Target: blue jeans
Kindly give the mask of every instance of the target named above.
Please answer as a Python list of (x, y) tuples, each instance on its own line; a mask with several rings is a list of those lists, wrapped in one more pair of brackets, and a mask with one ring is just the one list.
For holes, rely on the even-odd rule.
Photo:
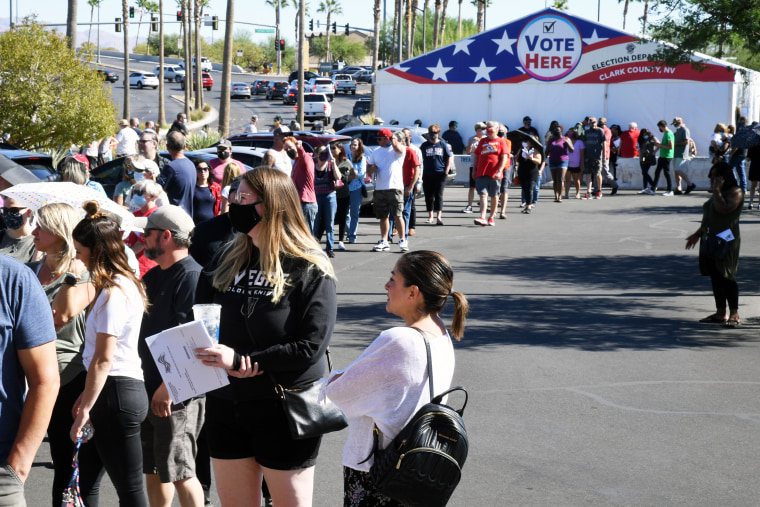
[(302, 209), (305, 221), (307, 226), (313, 235), (316, 236), (315, 225), (318, 208), (317, 203), (302, 203)]
[(745, 156), (735, 155), (730, 159), (730, 167), (734, 170), (739, 187), (746, 193), (747, 187), (747, 181), (745, 169)]
[[(412, 191), (409, 196), (404, 196), (404, 205), (403, 209), (402, 216), (405, 222), (405, 237), (408, 236), (412, 204), (414, 200), (415, 193)], [(391, 241), (395, 225), (395, 218), (391, 213), (389, 216), (390, 227), (389, 225), (389, 236), (388, 240)]]
[(349, 215), (349, 225), (348, 232), (349, 242), (354, 243), (356, 240), (356, 234), (358, 226), (360, 209), (363, 197), (362, 198), (361, 188), (359, 188), (350, 192)]
[[(316, 194), (318, 209), (315, 226), (319, 231), (325, 230), (326, 234), (326, 251), (332, 251), (334, 242), (334, 233), (333, 229), (337, 206), (336, 194), (334, 192), (327, 194)], [(317, 237), (322, 236), (319, 233)]]

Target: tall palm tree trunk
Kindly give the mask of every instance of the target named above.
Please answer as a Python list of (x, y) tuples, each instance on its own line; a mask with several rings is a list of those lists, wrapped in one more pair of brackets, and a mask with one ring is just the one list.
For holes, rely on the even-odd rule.
[(412, 42), (410, 52), (410, 56), (413, 57), (415, 52), (416, 39), (417, 19), (417, 14), (418, 0), (412, 0), (411, 8), (412, 14), (412, 20), (410, 32), (411, 32)]
[(408, 60), (412, 57), (413, 49), (413, 45), (412, 18), (411, 14), (412, 6), (412, 0), (405, 0), (405, 18), (406, 40), (406, 59)]
[(444, 37), (446, 22), (446, 15), (448, 0), (444, 0), (440, 22), (439, 42), (440, 46), (444, 44)]
[(129, 76), (130, 72), (129, 65), (129, 44), (128, 29), (129, 25), (128, 16), (128, 0), (122, 0), (123, 22), (124, 62), (124, 83), (123, 112), (122, 117), (126, 119), (130, 118), (130, 95)]
[(163, 0), (159, 0), (159, 67), (160, 72), (159, 79), (158, 115), (158, 124), (157, 128), (160, 129), (162, 125), (166, 124), (164, 93), (165, 79), (163, 78), (164, 60), (164, 37), (163, 8)]
[(644, 0), (644, 10), (642, 18), (642, 34), (646, 34), (646, 28), (648, 12), (648, 0)]
[(66, 35), (69, 41), (69, 46), (72, 50), (76, 50), (77, 28), (77, 20), (78, 0), (68, 0), (67, 24)]
[(458, 3), (458, 29), (457, 27), (458, 33), (458, 40), (462, 38), (462, 4), (463, 0), (459, 0)]
[(433, 29), (433, 47), (434, 49), (438, 48), (439, 44), (439, 28), (441, 9), (441, 0), (435, 0), (434, 26)]
[(234, 16), (234, 0), (227, 0), (226, 24), (225, 31), (223, 61), (222, 84), (222, 90), (220, 102), (219, 125), (218, 130), (223, 137), (227, 137), (229, 133), (230, 109), (230, 95), (231, 69), (233, 46)]
[[(372, 64), (373, 71), (376, 71), (379, 67), (379, 55), (380, 33), (381, 6), (382, 0), (375, 0), (373, 9), (374, 17)], [(373, 88), (374, 90), (374, 83)]]
[[(194, 35), (196, 62), (198, 66), (200, 66), (201, 48), (200, 31), (201, 23), (201, 16), (200, 12), (201, 8), (201, 0), (194, 0), (194, 13), (195, 31)], [(201, 110), (203, 106), (203, 96), (202, 75), (202, 71), (198, 71), (196, 76), (195, 107), (196, 110)]]
[(92, 26), (94, 15), (94, 5), (95, 4), (91, 5), (91, 15), (89, 28), (88, 33), (88, 46), (89, 48), (91, 38)]
[(137, 47), (139, 43), (139, 35), (141, 27), (142, 20), (144, 12), (144, 11), (140, 6), (140, 13), (139, 22), (137, 26), (136, 36), (135, 45)]
[(331, 17), (332, 11), (328, 9), (327, 14), (327, 24), (326, 31), (325, 48), (326, 58), (328, 62), (332, 62), (330, 51), (330, 45), (331, 23)]
[(630, 0), (625, 0), (624, 6), (623, 17), (623, 23), (622, 27), (624, 31), (625, 30), (626, 24), (626, 19), (628, 11), (629, 3)]
[(182, 25), (183, 39), (184, 59), (186, 72), (185, 83), (185, 96), (184, 111), (189, 121), (190, 117), (190, 106), (192, 99), (192, 91), (194, 80), (194, 69), (191, 64), (191, 53), (189, 41), (188, 30), (189, 21), (188, 18), (188, 2), (192, 0), (181, 0), (180, 6), (182, 10)]

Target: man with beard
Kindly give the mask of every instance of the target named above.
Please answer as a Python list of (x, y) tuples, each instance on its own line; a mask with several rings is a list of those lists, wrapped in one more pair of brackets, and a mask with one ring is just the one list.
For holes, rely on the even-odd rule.
[(154, 162), (158, 165), (159, 171), (163, 170), (164, 166), (170, 161), (158, 154), (158, 138), (155, 131), (149, 131), (147, 128), (140, 136), (138, 142), (138, 150), (140, 155)]
[(291, 176), (299, 195), (305, 220), (313, 235), (315, 232), (315, 224), (318, 208), (314, 184), (315, 180), (314, 161), (313, 157), (309, 154), (305, 152), (301, 142), (294, 137), (290, 136), (284, 139), (283, 144), (283, 148), (290, 159), (294, 160), (293, 168)]
[(195, 460), (198, 447), (197, 440), (205, 419), (205, 397), (197, 397), (175, 405), (151, 355), (145, 339), (165, 330), (190, 321), (195, 289), (202, 268), (188, 253), (194, 228), (193, 220), (181, 207), (169, 205), (160, 208), (138, 224), (145, 230), (145, 255), (158, 263), (142, 277), (152, 307), (143, 317), (138, 348), (142, 361), (145, 385), (150, 403), (148, 415), (141, 428), (143, 464), (150, 505), (170, 505), (176, 489), (181, 507), (201, 506), (204, 502), (204, 492), (196, 474)]
[(222, 139), (216, 147), (217, 149), (217, 158), (210, 160), (209, 163), (211, 170), (211, 174), (213, 178), (217, 183), (221, 184), (226, 166), (229, 162), (234, 162), (242, 169), (244, 168), (244, 164), (232, 157), (232, 145), (230, 141), (226, 139)]

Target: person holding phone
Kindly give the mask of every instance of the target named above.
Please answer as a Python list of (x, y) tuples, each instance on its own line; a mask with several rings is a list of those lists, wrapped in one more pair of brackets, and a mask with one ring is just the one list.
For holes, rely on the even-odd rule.
[(535, 205), (534, 198), (534, 190), (539, 177), (539, 173), (542, 161), (542, 147), (536, 136), (526, 136), (519, 153), (518, 158), (518, 176), (522, 190), (523, 198), (525, 201), (525, 206), (521, 212), (525, 214), (530, 214)]

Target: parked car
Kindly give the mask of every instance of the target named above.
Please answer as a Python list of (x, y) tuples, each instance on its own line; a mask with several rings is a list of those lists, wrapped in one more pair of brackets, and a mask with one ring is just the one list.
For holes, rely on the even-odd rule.
[[(389, 129), (393, 132), (400, 131), (403, 127), (398, 126), (376, 125), (362, 125), (356, 126), (348, 127), (337, 132), (337, 135), (347, 136), (351, 138), (357, 138), (361, 139), (364, 145), (365, 155), (369, 155), (375, 149), (379, 147), (377, 140), (377, 133), (380, 129), (385, 128)], [(418, 147), (427, 140), (421, 134), (426, 134), (426, 130), (415, 127), (408, 127), (412, 132), (412, 138), (411, 142)], [(456, 178), (456, 169), (452, 162), (452, 168), (446, 181), (451, 182)], [(344, 146), (348, 153), (350, 140)]]
[(105, 69), (97, 69), (97, 73), (105, 80), (103, 81), (108, 81), (114, 83), (119, 80), (119, 74), (113, 71)]
[[(349, 137), (326, 132), (308, 131), (294, 131), (292, 134), (295, 138), (301, 141), (304, 149), (307, 153), (312, 153), (320, 146), (335, 142), (345, 143), (351, 140)], [(258, 133), (244, 133), (232, 135), (227, 138), (233, 146), (233, 157), (235, 157), (238, 147), (252, 147), (270, 149), (273, 144), (273, 134), (270, 132), (260, 132)]]
[(289, 87), (288, 83), (284, 81), (270, 82), (266, 92), (266, 99), (269, 100), (283, 97), (287, 91)]
[(329, 125), (332, 110), (327, 95), (323, 93), (304, 93), (304, 112), (304, 121), (310, 121), (312, 122), (322, 120), (324, 124)]
[[(178, 65), (164, 65), (163, 70), (164, 68), (163, 77), (166, 80), (176, 82), (180, 82), (185, 75), (185, 69)], [(159, 66), (155, 66), (153, 71), (157, 76), (161, 75)]]
[[(213, 80), (211, 76), (208, 72), (202, 72), (202, 84), (203, 88), (207, 91), (211, 91), (213, 84)], [(185, 90), (186, 76), (183, 76), (181, 82), (181, 90)], [(195, 75), (193, 75), (193, 82), (195, 82)]]
[[(304, 82), (306, 82), (313, 78), (317, 77), (321, 77), (316, 73), (312, 71), (305, 71), (304, 74)], [(297, 81), (298, 79), (298, 71), (294, 71), (289, 74), (288, 80), (286, 81), (291, 82), (295, 80)]]
[(53, 165), (53, 161), (50, 155), (24, 150), (8, 143), (0, 142), (0, 155), (3, 155), (14, 162), (22, 166), (39, 179), (43, 181), (56, 181), (60, 180), (60, 176), (56, 171)]
[(352, 74), (365, 68), (358, 66), (345, 66), (340, 69), (335, 69), (329, 72), (329, 76), (333, 76), (337, 74)]
[(374, 72), (370, 70), (361, 70), (352, 74), (352, 76), (357, 83), (372, 83), (374, 78)]
[(333, 101), (335, 93), (335, 85), (330, 78), (319, 77), (310, 79), (307, 84), (304, 84), (305, 92), (324, 94), (330, 102)]
[(251, 96), (251, 89), (247, 83), (241, 82), (233, 82), (231, 85), (231, 98), (233, 98), (241, 96), (250, 100)]
[(132, 72), (129, 77), (129, 86), (136, 86), (141, 89), (145, 87), (149, 87), (153, 89), (158, 88), (159, 84), (158, 78), (155, 74), (148, 72)]
[(336, 74), (333, 76), (333, 80), (335, 87), (335, 93), (356, 94), (357, 83), (356, 82), (351, 75), (345, 74)]
[[(201, 55), (200, 59), (200, 63), (201, 71), (207, 72), (211, 72), (212, 70), (212, 66), (211, 62), (209, 58)], [(196, 61), (194, 55), (192, 58), (192, 65), (194, 69), (196, 65)]]
[(370, 112), (372, 108), (372, 103), (371, 98), (359, 98), (355, 103), (353, 107), (352, 114), (355, 116), (360, 116), (366, 114)]
[(291, 85), (286, 91), (283, 95), (283, 104), (290, 105), (296, 104), (297, 100), (298, 94), (297, 86), (293, 86)]
[(268, 80), (255, 80), (251, 85), (251, 90), (254, 95), (258, 95), (262, 93), (266, 93), (269, 82)]

